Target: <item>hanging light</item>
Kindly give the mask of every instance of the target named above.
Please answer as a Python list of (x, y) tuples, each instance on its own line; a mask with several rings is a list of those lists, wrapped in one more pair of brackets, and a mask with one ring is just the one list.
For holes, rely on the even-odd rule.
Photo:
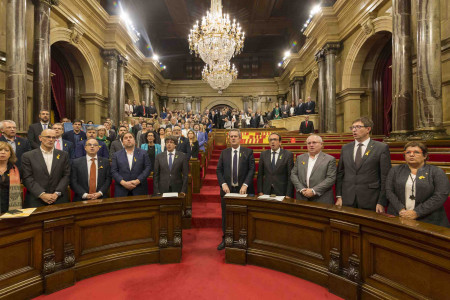
[(209, 84), (212, 88), (218, 90), (219, 94), (230, 85), (232, 81), (234, 81), (237, 77), (238, 72), (234, 65), (232, 65), (228, 62), (223, 64), (211, 66), (206, 64), (202, 72), (202, 79)]

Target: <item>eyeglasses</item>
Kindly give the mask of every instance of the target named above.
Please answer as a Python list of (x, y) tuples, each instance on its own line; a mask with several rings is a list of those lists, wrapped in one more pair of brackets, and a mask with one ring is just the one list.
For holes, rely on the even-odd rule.
[(414, 151), (404, 151), (404, 154), (407, 155), (411, 155), (415, 156), (419, 155), (423, 153), (422, 151), (417, 151), (418, 150)]
[(352, 131), (354, 129), (360, 130), (362, 128), (367, 127), (369, 126), (358, 125), (354, 125), (356, 126), (351, 126), (348, 128)]
[(57, 140), (56, 139), (58, 138), (55, 136), (40, 136), (47, 139)]

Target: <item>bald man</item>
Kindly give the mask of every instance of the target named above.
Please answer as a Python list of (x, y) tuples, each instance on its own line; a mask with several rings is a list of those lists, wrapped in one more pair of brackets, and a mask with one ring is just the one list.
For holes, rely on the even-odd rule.
[(27, 193), (25, 197), (24, 207), (27, 208), (44, 206), (69, 202), (68, 187), (70, 180), (70, 172), (69, 155), (67, 152), (53, 148), (57, 137), (55, 130), (47, 129), (42, 131), (39, 137), (40, 144), (39, 148), (30, 151), (23, 154), (22, 159), (23, 185), (27, 188)]

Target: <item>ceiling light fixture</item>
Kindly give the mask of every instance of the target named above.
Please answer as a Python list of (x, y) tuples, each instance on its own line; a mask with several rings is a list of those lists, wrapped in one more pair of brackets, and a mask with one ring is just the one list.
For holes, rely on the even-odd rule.
[(207, 63), (202, 72), (202, 79), (209, 84), (212, 88), (217, 90), (221, 94), (223, 90), (227, 88), (237, 77), (238, 72), (234, 65), (232, 65), (228, 62), (223, 64), (214, 66), (212, 69)]

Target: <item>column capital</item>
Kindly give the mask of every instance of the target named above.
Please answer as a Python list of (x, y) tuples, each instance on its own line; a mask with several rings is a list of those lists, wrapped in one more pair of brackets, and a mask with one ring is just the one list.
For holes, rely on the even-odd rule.
[(284, 94), (279, 94), (278, 93), (277, 98), (279, 101), (284, 101), (286, 97), (286, 95)]
[(323, 47), (324, 53), (324, 55), (332, 54), (336, 54), (337, 52), (341, 47), (340, 43), (328, 43)]
[(155, 86), (152, 82), (153, 81), (147, 80), (141, 80), (140, 82), (142, 87), (147, 88), (153, 88), (154, 90)]
[(118, 57), (118, 62), (119, 66), (121, 66), (126, 67), (128, 62), (128, 61), (124, 56), (119, 54)]
[(103, 49), (101, 53), (101, 56), (106, 60), (113, 60), (118, 61), (118, 58), (120, 54), (116, 49)]
[(315, 59), (317, 63), (318, 61), (318, 63), (325, 60), (325, 50), (323, 49), (318, 50), (315, 54)]
[(293, 85), (298, 82), (304, 82), (305, 80), (305, 76), (296, 76), (290, 81), (290, 85)]
[(60, 2), (60, 0), (32, 0), (32, 1), (35, 6), (38, 5), (44, 4), (50, 6), (58, 6)]

